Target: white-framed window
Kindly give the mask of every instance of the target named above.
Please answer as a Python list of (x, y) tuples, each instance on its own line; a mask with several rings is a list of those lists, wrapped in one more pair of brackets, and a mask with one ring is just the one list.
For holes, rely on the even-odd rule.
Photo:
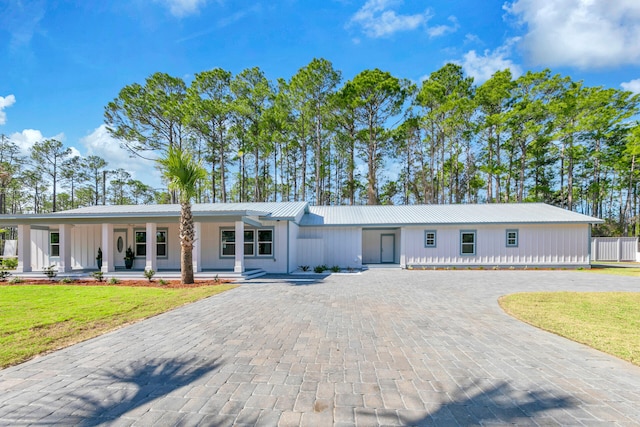
[(510, 230), (506, 230), (506, 246), (509, 247), (518, 247), (519, 239), (519, 233), (517, 229), (508, 229)]
[(460, 233), (460, 251), (461, 255), (465, 256), (476, 255), (476, 230), (462, 230)]
[(425, 233), (425, 239), (424, 246), (428, 248), (431, 247), (435, 248), (437, 245), (437, 232), (434, 230), (426, 230)]
[(50, 251), (49, 253), (51, 257), (59, 257), (60, 255), (60, 236), (59, 232), (55, 231), (51, 231), (49, 234), (50, 240)]
[[(244, 229), (244, 257), (268, 257), (273, 256), (273, 229)], [(236, 241), (234, 229), (222, 229), (220, 234), (221, 238), (221, 251), (220, 253), (222, 257), (235, 256)]]
[[(159, 258), (168, 258), (168, 229), (156, 229), (156, 256)], [(138, 230), (134, 232), (135, 244), (135, 257), (146, 257), (146, 247), (147, 235), (146, 231)]]

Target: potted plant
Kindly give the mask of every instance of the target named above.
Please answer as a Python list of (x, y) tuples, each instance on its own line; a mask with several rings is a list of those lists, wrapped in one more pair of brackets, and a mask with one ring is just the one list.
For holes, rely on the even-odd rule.
[(125, 254), (124, 261), (125, 259), (125, 267), (126, 269), (130, 269), (132, 268), (135, 256), (131, 246), (129, 246), (126, 251)]
[(96, 262), (97, 260), (97, 266), (98, 270), (100, 270), (102, 266), (102, 254), (101, 247), (99, 247), (97, 251)]

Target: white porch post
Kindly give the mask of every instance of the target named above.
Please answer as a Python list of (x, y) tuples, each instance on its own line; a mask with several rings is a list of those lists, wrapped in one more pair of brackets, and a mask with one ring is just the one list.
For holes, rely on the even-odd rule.
[(202, 222), (194, 222), (194, 232), (195, 238), (192, 255), (193, 259), (193, 268), (194, 272), (202, 272), (201, 254), (202, 250), (201, 239)]
[(406, 268), (407, 266), (406, 251), (406, 230), (403, 226), (400, 230), (400, 267), (402, 268)]
[(113, 224), (103, 223), (102, 226), (102, 235), (101, 239), (103, 258), (101, 271), (104, 273), (112, 272), (115, 271), (114, 252), (114, 247), (113, 243), (114, 235), (114, 228)]
[(234, 272), (239, 273), (244, 273), (245, 269), (244, 264), (244, 225), (243, 221), (235, 221), (235, 257)]
[(71, 272), (72, 268), (71, 263), (71, 224), (60, 224), (59, 229), (59, 264), (58, 273), (66, 273)]
[(157, 223), (146, 223), (146, 257), (145, 270), (150, 270), (157, 271)]
[(17, 249), (18, 257), (18, 264), (16, 270), (18, 272), (32, 272), (31, 261), (31, 225), (18, 225)]

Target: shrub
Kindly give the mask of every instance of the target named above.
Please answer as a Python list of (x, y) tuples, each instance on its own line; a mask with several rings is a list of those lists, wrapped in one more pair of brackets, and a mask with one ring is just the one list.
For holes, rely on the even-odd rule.
[(329, 268), (325, 265), (319, 265), (315, 267), (314, 268), (314, 272), (317, 273), (322, 273), (328, 269)]
[(12, 277), (9, 281), (9, 283), (13, 284), (17, 284), (25, 282), (24, 281), (22, 278), (18, 277)]
[(55, 269), (55, 265), (51, 265), (47, 267), (46, 266), (43, 270), (43, 274), (50, 280), (53, 281), (57, 275), (57, 271)]
[(9, 277), (11, 276), (11, 273), (5, 269), (3, 268), (4, 269), (0, 269), (0, 281), (4, 281)]
[(167, 281), (161, 278), (161, 279), (158, 280), (158, 283), (163, 286), (167, 284)]
[(99, 270), (91, 273), (94, 278), (99, 282), (102, 282), (104, 279), (104, 273), (100, 270)]
[(120, 279), (119, 279), (115, 277), (111, 277), (108, 282), (108, 283), (113, 285), (118, 284), (120, 283)]
[(153, 277), (156, 273), (156, 271), (151, 269), (145, 269), (144, 271), (144, 275), (148, 280), (150, 282), (152, 281)]
[(330, 268), (330, 270), (335, 273), (342, 271), (341, 270), (341, 268), (337, 265), (335, 265)]
[(11, 258), (4, 258), (2, 261), (2, 267), (9, 270), (13, 270), (17, 268), (18, 263), (18, 259), (13, 257), (9, 257)]
[(298, 267), (304, 272), (306, 272), (310, 270), (310, 266), (308, 265), (302, 265)]
[(74, 280), (69, 277), (65, 277), (60, 280), (61, 283), (69, 284), (74, 282)]

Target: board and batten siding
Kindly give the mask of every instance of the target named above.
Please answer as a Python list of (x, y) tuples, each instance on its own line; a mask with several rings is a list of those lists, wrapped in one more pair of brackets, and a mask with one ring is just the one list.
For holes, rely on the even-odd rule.
[(297, 244), (298, 248), (298, 265), (307, 265), (312, 268), (319, 265), (333, 266), (358, 268), (362, 265), (362, 227), (300, 227)]
[[(575, 224), (515, 225), (511, 224), (490, 226), (484, 225), (444, 226), (406, 227), (404, 234), (405, 266), (428, 265), (452, 265), (541, 266), (566, 265), (564, 266), (588, 265), (590, 261), (589, 248), (589, 226), (585, 224)], [(464, 231), (476, 231), (476, 255), (461, 255), (460, 232)], [(518, 231), (518, 247), (506, 247), (506, 229)], [(425, 247), (425, 230), (434, 230), (438, 233), (436, 247)]]
[(376, 264), (381, 263), (381, 249), (382, 235), (394, 235), (394, 258), (393, 262), (398, 263), (400, 259), (400, 229), (390, 229), (382, 228), (380, 229), (364, 229), (362, 233), (362, 246), (363, 256), (362, 260), (363, 264)]
[(102, 247), (101, 238), (101, 225), (78, 225), (71, 228), (71, 265), (73, 269), (85, 269), (89, 268), (97, 270), (97, 263), (96, 259), (98, 247)]
[(31, 267), (33, 271), (41, 271), (47, 266), (51, 265), (49, 255), (49, 230), (43, 229), (31, 228), (30, 232), (31, 240)]

